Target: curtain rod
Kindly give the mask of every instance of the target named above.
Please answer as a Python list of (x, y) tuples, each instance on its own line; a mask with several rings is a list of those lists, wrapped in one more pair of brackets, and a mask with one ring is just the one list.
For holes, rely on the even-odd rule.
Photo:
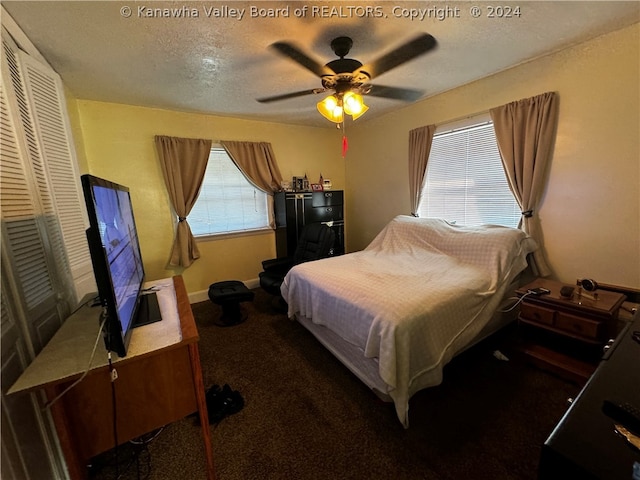
[(478, 116), (491, 113), (490, 112), (490, 109), (485, 110), (481, 111), (475, 113), (469, 114), (452, 119), (437, 123), (434, 125), (437, 127), (451, 123), (453, 123), (472, 118)]
[[(491, 109), (497, 107), (490, 107), (488, 109), (471, 114), (466, 115), (446, 121), (434, 124), (436, 127), (450, 123), (453, 123), (484, 114), (489, 114)], [(549, 91), (542, 94), (536, 95), (519, 100), (508, 102), (503, 105), (506, 105), (524, 100), (528, 100), (550, 93), (557, 93), (553, 91)]]
[[(456, 119), (436, 124), (436, 130), (435, 135), (438, 136), (446, 135), (460, 131), (466, 130), (473, 127), (478, 127), (487, 125), (491, 123), (490, 114), (488, 110), (463, 116)], [(465, 121), (473, 119), (476, 117), (484, 117), (486, 120), (476, 123), (466, 123)], [(444, 126), (449, 126), (448, 130), (437, 130)]]

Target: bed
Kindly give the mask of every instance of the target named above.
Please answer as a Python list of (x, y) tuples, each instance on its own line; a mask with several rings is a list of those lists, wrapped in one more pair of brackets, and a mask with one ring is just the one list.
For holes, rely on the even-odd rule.
[(393, 400), (398, 419), (408, 429), (409, 398), (419, 390), (442, 383), (442, 369), (454, 356), (514, 318), (503, 313), (505, 300), (521, 283), (519, 279), (527, 265), (527, 256), (537, 248), (535, 242), (521, 230), (493, 225), (466, 227), (452, 225), (440, 219), (399, 216), (390, 221), (363, 251), (297, 265), (287, 274), (280, 290), (288, 306), (288, 317), (299, 321), (352, 372), (382, 398)]

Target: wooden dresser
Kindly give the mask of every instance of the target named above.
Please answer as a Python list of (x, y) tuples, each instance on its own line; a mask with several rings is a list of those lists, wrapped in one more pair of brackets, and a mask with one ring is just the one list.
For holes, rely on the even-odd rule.
[[(623, 294), (602, 290), (587, 292), (578, 287), (547, 279), (537, 279), (516, 291), (523, 298), (518, 319), (521, 326), (523, 341), (520, 350), (537, 365), (578, 383), (584, 383), (593, 373), (602, 354), (602, 349), (608, 341), (614, 338), (620, 329), (618, 313), (625, 298)], [(528, 291), (537, 287), (547, 288), (551, 293), (541, 295), (526, 294)], [(560, 294), (562, 287), (574, 287), (574, 293), (569, 297), (565, 297)]]

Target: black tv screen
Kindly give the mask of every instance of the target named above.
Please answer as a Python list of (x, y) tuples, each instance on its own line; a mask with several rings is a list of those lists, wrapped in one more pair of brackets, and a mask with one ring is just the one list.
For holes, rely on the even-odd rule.
[(129, 190), (127, 187), (92, 175), (85, 175), (81, 177), (90, 225), (86, 232), (100, 300), (107, 316), (104, 328), (105, 347), (122, 357), (126, 355), (132, 329), (136, 326), (160, 319), (156, 295), (143, 295), (143, 285), (145, 276), (138, 237)]

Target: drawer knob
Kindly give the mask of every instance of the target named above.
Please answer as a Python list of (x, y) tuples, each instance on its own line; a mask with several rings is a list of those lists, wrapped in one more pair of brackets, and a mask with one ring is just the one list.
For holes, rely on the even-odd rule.
[(603, 352), (607, 352), (613, 345), (615, 343), (615, 339), (609, 339), (605, 345), (603, 347)]

